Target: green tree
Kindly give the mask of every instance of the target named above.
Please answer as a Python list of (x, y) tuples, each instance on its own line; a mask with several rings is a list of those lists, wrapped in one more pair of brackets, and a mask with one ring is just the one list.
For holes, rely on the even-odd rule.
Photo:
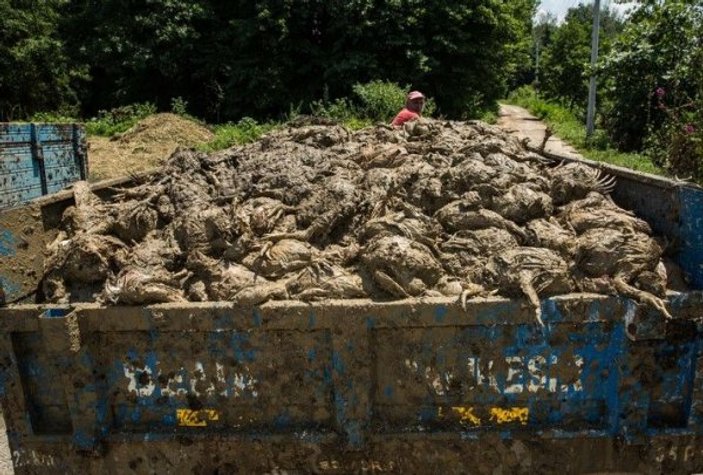
[[(549, 45), (545, 48), (542, 62), (540, 84), (542, 92), (548, 96), (565, 102), (572, 108), (577, 105), (585, 108), (588, 92), (588, 75), (591, 52), (591, 40), (593, 16), (593, 5), (580, 4), (576, 7), (569, 9), (563, 22), (553, 34)], [(623, 22), (611, 9), (605, 8), (601, 11), (601, 24), (599, 50), (601, 54), (607, 54), (611, 47), (613, 40), (622, 28)]]
[[(247, 0), (102, 0), (78, 0), (16, 1), (0, 0), (2, 34), (2, 95), (28, 111), (58, 107), (73, 101), (73, 90), (78, 94), (85, 115), (131, 103), (155, 103), (160, 110), (167, 110), (176, 96), (189, 104), (188, 112), (212, 120), (236, 120), (243, 116), (262, 118), (285, 114), (292, 107), (307, 106), (327, 92), (330, 100), (353, 95), (353, 85), (378, 80), (410, 85), (437, 99), (439, 113), (453, 117), (477, 116), (505, 94), (510, 79), (530, 60), (530, 31), (536, 0)], [(6, 98), (3, 109), (13, 108)]]
[(549, 48), (553, 40), (553, 36), (558, 28), (558, 21), (556, 16), (547, 12), (542, 12), (536, 19), (533, 25), (531, 43), (531, 51), (534, 55), (531, 59), (529, 65), (529, 70), (524, 70), (522, 80), (517, 80), (513, 90), (519, 86), (534, 83), (536, 87), (539, 87), (539, 72), (543, 58), (544, 51)]
[(55, 110), (68, 107), (76, 104), (76, 98), (72, 86), (72, 81), (85, 72), (80, 66), (71, 65), (65, 53), (63, 42), (58, 30), (60, 10), (65, 0), (0, 0), (0, 120), (13, 120), (24, 119), (38, 111)]
[(493, 107), (497, 99), (505, 96), (509, 79), (514, 76), (519, 64), (528, 61), (527, 57), (532, 18), (537, 3), (529, 0), (502, 2), (493, 0), (453, 1), (433, 0), (425, 3), (420, 31), (423, 36), (420, 42), (428, 70), (419, 81), (437, 101), (440, 112), (453, 117), (471, 117)]
[(703, 45), (703, 8), (700, 4), (683, 0), (667, 0), (666, 2), (652, 1), (642, 2), (630, 18), (627, 26), (605, 61), (604, 66), (608, 79), (605, 92), (609, 106), (605, 113), (605, 122), (608, 133), (621, 148), (628, 150), (638, 150), (642, 148), (650, 131), (662, 127), (671, 111), (695, 101), (703, 96), (703, 69), (701, 49)]
[(153, 101), (163, 110), (168, 110), (173, 97), (189, 97), (198, 86), (192, 77), (193, 60), (199, 53), (199, 40), (205, 14), (205, 1), (158, 0), (138, 1), (105, 0), (98, 2), (91, 0), (70, 0), (63, 9), (62, 31), (67, 43), (67, 50), (75, 64), (85, 64), (89, 67), (90, 80), (82, 85), (81, 96), (85, 112), (93, 114), (100, 110), (136, 102)]
[(77, 60), (90, 65), (91, 80), (81, 92), (87, 112), (130, 102), (151, 101), (166, 109), (172, 97), (181, 97), (189, 103), (192, 113), (221, 121), (248, 115), (259, 118), (286, 113), (291, 105), (309, 104), (328, 91), (330, 99), (351, 95), (353, 85), (379, 79), (422, 88), (437, 99), (441, 113), (456, 117), (477, 115), (505, 93), (508, 80), (521, 64), (528, 62), (530, 29), (535, 0), (506, 2), (499, 0), (322, 0), (198, 0), (191, 2), (160, 0), (139, 2), (72, 0), (68, 13), (69, 50), (78, 52)]

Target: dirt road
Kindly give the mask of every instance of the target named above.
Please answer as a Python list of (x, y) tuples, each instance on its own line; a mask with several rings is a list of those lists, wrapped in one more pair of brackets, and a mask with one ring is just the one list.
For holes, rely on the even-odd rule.
[[(497, 125), (506, 130), (513, 133), (520, 138), (527, 138), (531, 146), (538, 147), (541, 145), (545, 135), (546, 125), (541, 121), (529, 113), (526, 109), (512, 105), (507, 105), (501, 104)], [(559, 155), (579, 158), (583, 158), (574, 148), (556, 136), (552, 135), (547, 142), (545, 147), (545, 151)]]

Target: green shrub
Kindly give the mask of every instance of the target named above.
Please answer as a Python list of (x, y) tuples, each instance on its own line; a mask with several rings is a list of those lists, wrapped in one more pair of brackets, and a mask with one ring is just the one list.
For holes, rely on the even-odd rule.
[(189, 117), (187, 110), (188, 104), (189, 103), (179, 96), (171, 99), (171, 112), (175, 114), (180, 116)]
[(108, 111), (100, 111), (96, 117), (89, 120), (85, 123), (87, 134), (110, 137), (120, 133), (124, 132), (146, 117), (157, 112), (156, 106), (152, 103), (147, 102), (128, 105), (112, 109)]
[(70, 123), (81, 122), (76, 119), (74, 115), (63, 112), (41, 112), (33, 114), (29, 119), (29, 122), (50, 123)]
[[(323, 95), (323, 99), (310, 103), (310, 110), (312, 115), (336, 119), (355, 129), (368, 125), (374, 122), (390, 122), (404, 105), (409, 90), (409, 86), (402, 87), (395, 83), (377, 80), (362, 84), (357, 83), (353, 87), (353, 98), (341, 98), (331, 101), (327, 98), (327, 91)], [(432, 116), (436, 109), (435, 101), (428, 98), (423, 112), (424, 116)]]
[(358, 111), (348, 98), (340, 98), (330, 102), (324, 99), (313, 101), (310, 105), (311, 114), (315, 116), (329, 118), (341, 121), (346, 121), (358, 116)]
[(386, 122), (391, 120), (404, 105), (408, 87), (404, 88), (395, 83), (380, 81), (373, 81), (365, 84), (354, 84), (353, 91), (360, 104), (360, 112), (363, 116), (372, 120)]
[(703, 97), (695, 99), (688, 98), (685, 104), (677, 107), (668, 105), (665, 96), (661, 95), (658, 99), (658, 109), (665, 114), (665, 119), (660, 127), (650, 127), (645, 144), (645, 151), (656, 164), (665, 168), (677, 176), (694, 178), (699, 182), (703, 182)]
[(261, 136), (277, 127), (277, 124), (269, 123), (259, 123), (253, 119), (248, 117), (244, 117), (238, 123), (230, 123), (214, 126), (214, 138), (206, 144), (199, 147), (201, 151), (210, 152), (225, 149), (234, 146), (253, 142), (260, 138)]
[[(376, 80), (363, 84), (356, 83), (353, 87), (353, 92), (359, 104), (358, 108), (360, 116), (374, 121), (389, 122), (405, 104), (407, 94), (410, 90), (410, 86), (406, 86), (402, 87), (396, 83), (384, 81)], [(432, 99), (427, 99), (423, 114), (425, 116), (432, 116), (436, 110), (436, 102)]]
[(496, 124), (498, 120), (498, 114), (494, 111), (488, 111), (483, 113), (479, 120), (481, 120), (489, 124)]

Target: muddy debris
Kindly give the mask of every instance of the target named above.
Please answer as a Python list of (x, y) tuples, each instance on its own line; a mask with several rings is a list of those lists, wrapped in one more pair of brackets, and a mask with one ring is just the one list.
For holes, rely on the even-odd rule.
[(646, 223), (614, 204), (608, 195), (615, 186), (614, 178), (580, 163), (555, 163), (525, 148), (520, 142), (496, 128), (483, 123), (423, 120), (398, 129), (380, 125), (353, 132), (334, 124), (299, 122), (271, 133), (259, 141), (208, 155), (183, 149), (173, 154), (160, 172), (131, 187), (118, 191), (110, 202), (99, 199), (84, 182), (74, 185), (75, 204), (64, 212), (61, 234), (48, 248), (42, 295), (50, 302), (95, 301), (105, 304), (137, 305), (185, 301), (231, 301), (250, 306), (274, 299), (316, 300), (354, 298), (390, 299), (453, 296), (465, 303), (467, 298), (494, 294), (525, 298), (541, 324), (540, 298), (576, 291), (626, 295), (669, 316), (666, 306), (667, 275), (677, 274)]

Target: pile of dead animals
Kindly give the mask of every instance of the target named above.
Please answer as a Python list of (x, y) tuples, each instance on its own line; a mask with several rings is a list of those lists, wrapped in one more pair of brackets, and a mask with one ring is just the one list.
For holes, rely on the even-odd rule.
[(552, 163), (499, 129), (480, 122), (417, 121), (397, 130), (380, 124), (353, 133), (339, 125), (291, 124), (254, 143), (208, 155), (191, 151), (177, 151), (162, 170), (134, 186), (118, 190), (111, 200), (101, 200), (82, 182), (74, 186), (75, 204), (63, 214), (62, 231), (49, 248), (42, 290), (47, 302), (91, 301), (129, 305), (185, 301), (232, 301), (248, 306), (274, 299), (312, 300), (361, 298), (390, 299), (449, 296), (462, 300), (492, 294), (526, 298), (540, 319), (539, 298), (572, 292), (589, 292), (626, 295), (668, 314), (663, 300), (668, 282), (661, 242), (654, 238), (647, 223), (615, 205), (609, 196), (615, 181), (583, 163)]

